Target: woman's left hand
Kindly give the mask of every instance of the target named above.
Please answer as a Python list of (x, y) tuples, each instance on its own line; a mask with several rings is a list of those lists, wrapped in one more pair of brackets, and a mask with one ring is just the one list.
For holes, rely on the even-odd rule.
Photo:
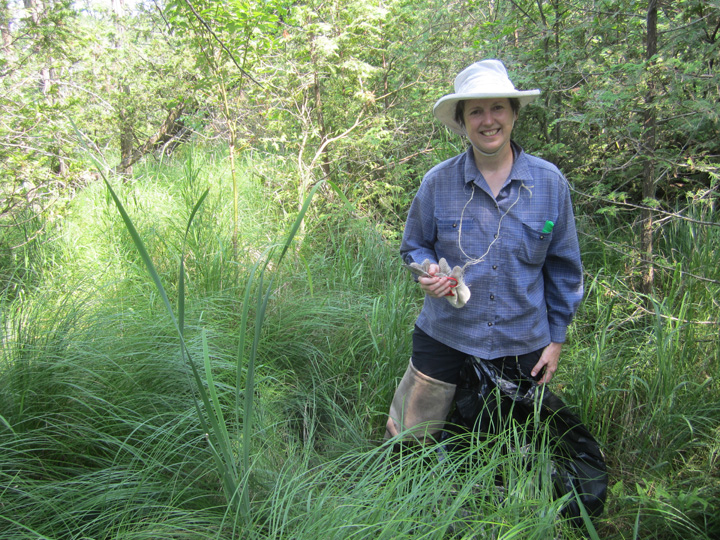
[(560, 353), (562, 348), (562, 343), (556, 343), (552, 342), (543, 351), (539, 360), (530, 373), (534, 378), (538, 373), (542, 372), (543, 374), (542, 378), (537, 382), (540, 384), (546, 384), (551, 380), (558, 367)]

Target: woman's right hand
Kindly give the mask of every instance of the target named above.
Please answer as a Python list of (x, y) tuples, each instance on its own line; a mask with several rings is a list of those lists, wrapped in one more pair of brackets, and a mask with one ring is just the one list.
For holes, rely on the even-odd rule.
[(442, 298), (449, 294), (452, 290), (450, 286), (451, 282), (447, 277), (437, 277), (436, 275), (439, 271), (439, 266), (436, 264), (431, 264), (428, 269), (427, 272), (431, 277), (422, 276), (418, 278), (418, 282), (422, 290), (428, 295), (435, 298)]

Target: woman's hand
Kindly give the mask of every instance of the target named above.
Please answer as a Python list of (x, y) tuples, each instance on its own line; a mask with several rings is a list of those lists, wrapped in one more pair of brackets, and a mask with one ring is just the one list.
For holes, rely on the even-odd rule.
[(435, 298), (442, 298), (451, 293), (451, 281), (446, 277), (438, 277), (434, 276), (440, 271), (438, 264), (431, 264), (426, 272), (432, 277), (421, 276), (418, 278), (418, 282), (422, 290), (428, 295)]
[(552, 342), (543, 351), (539, 360), (530, 373), (534, 378), (538, 373), (542, 372), (543, 374), (542, 378), (537, 382), (540, 384), (546, 384), (551, 380), (558, 367), (560, 353), (562, 348), (562, 343), (556, 343)]

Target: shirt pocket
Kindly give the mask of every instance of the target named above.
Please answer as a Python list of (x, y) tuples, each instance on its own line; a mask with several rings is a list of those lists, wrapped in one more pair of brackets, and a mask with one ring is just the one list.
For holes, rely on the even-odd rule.
[(476, 256), (480, 249), (479, 240), (479, 229), (473, 218), (453, 219), (437, 218), (437, 242), (435, 250), (439, 258), (445, 257), (449, 262), (463, 260), (467, 257), (471, 257)]
[(522, 226), (521, 245), (518, 254), (519, 259), (525, 263), (534, 266), (541, 266), (544, 264), (549, 246), (552, 238), (552, 233), (546, 233), (541, 231), (540, 227), (536, 228), (523, 222)]

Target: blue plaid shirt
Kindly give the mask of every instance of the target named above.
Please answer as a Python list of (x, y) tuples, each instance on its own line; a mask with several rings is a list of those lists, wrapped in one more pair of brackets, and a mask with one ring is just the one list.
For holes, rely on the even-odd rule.
[[(407, 263), (445, 258), (451, 266), (463, 266), (470, 260), (481, 260), (466, 267), (464, 279), (472, 293), (466, 306), (458, 309), (442, 298), (425, 297), (424, 305), (416, 324), (431, 337), (465, 353), (487, 359), (528, 353), (543, 348), (551, 342), (564, 343), (567, 329), (583, 296), (583, 274), (568, 182), (555, 165), (526, 153), (513, 143), (516, 158), (510, 176), (496, 198), (476, 166), (471, 146), (465, 153), (437, 165), (426, 174), (410, 208), (400, 252)], [(542, 232), (551, 226), (552, 232)]]

